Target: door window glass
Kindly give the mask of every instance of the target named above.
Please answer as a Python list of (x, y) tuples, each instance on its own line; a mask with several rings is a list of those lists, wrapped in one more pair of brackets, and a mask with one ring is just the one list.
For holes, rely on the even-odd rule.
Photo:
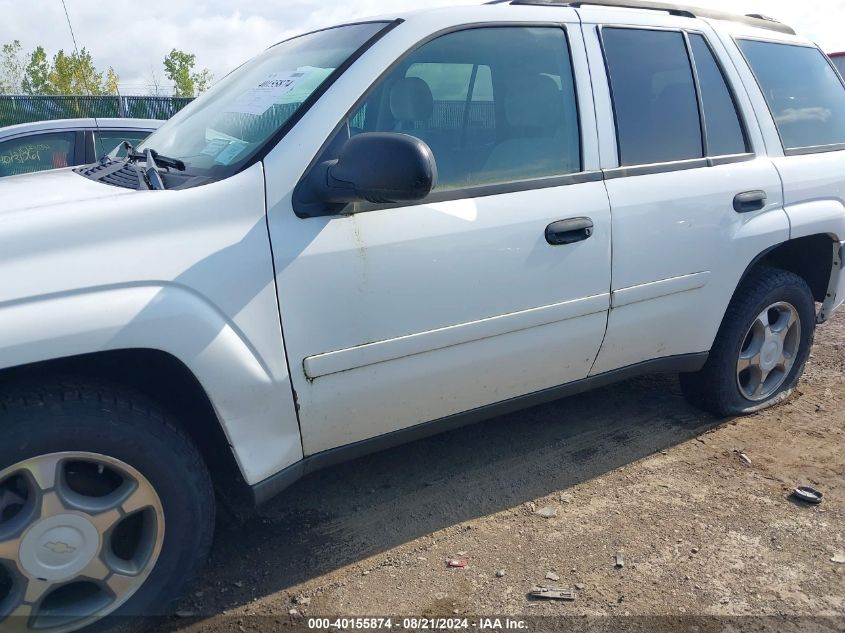
[(738, 40), (739, 45), (750, 65), (767, 101), (785, 149), (792, 149), (845, 143), (845, 89), (841, 79), (830, 65), (823, 53), (816, 48), (750, 40)]
[(718, 156), (744, 153), (748, 150), (746, 140), (734, 100), (726, 81), (725, 77), (704, 37), (699, 34), (689, 34), (690, 43), (696, 67), (702, 99), (706, 132), (708, 155)]
[(703, 148), (697, 96), (689, 58), (683, 36), (680, 32), (614, 28), (606, 28), (601, 31), (613, 100), (621, 165), (626, 166), (703, 158)]
[[(112, 130), (94, 131), (95, 145), (95, 152), (97, 160), (107, 155), (119, 146), (125, 141), (128, 141), (131, 145), (136, 146), (150, 135), (149, 131)], [(125, 148), (120, 148), (116, 154), (117, 157), (125, 157), (127, 152)]]
[(16, 175), (64, 167), (73, 166), (76, 136), (75, 132), (35, 134), (30, 136), (0, 142), (0, 176)]
[(414, 51), (371, 91), (365, 102), (350, 119), (350, 132), (399, 132), (414, 135), (428, 144), (434, 155), (438, 170), (438, 191), (574, 173), (581, 170), (578, 120), (573, 73), (565, 32), (559, 28), (492, 27), (465, 30), (440, 37)]

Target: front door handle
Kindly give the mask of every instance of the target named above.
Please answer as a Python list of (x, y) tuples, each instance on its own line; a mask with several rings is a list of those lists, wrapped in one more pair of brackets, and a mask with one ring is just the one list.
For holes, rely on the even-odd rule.
[(591, 219), (586, 217), (579, 217), (558, 221), (551, 224), (546, 228), (545, 235), (546, 241), (551, 245), (563, 245), (575, 243), (590, 238), (593, 233), (594, 225)]
[(766, 191), (758, 190), (740, 193), (735, 196), (733, 205), (736, 212), (740, 213), (744, 213), (756, 211), (763, 209), (766, 204), (767, 198)]

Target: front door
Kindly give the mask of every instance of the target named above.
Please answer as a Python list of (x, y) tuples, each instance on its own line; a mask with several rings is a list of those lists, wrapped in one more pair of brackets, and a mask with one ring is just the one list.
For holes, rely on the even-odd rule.
[[(610, 281), (610, 216), (606, 192), (598, 170), (595, 124), (581, 31), (554, 26), (468, 28), (437, 37), (409, 53), (371, 88), (336, 134), (346, 135), (374, 131), (411, 133), (429, 143), (438, 163), (439, 183), (429, 198), (414, 206), (357, 206), (341, 216), (296, 217), (289, 198), (269, 211), (284, 335), (298, 402), (305, 454), (312, 454), (584, 378), (594, 361), (605, 331)], [(575, 223), (546, 227), (571, 218)]]

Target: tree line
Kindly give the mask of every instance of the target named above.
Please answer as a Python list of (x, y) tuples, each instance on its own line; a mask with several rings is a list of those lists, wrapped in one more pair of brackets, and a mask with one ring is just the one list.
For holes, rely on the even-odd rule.
[[(97, 68), (90, 53), (86, 48), (68, 53), (61, 49), (50, 58), (42, 45), (28, 53), (24, 52), (20, 41), (15, 40), (2, 46), (0, 50), (0, 94), (51, 95), (119, 95), (120, 78), (112, 66), (102, 71)], [(196, 56), (174, 48), (163, 60), (164, 74), (173, 84), (173, 97), (193, 97), (205, 91), (211, 84), (213, 76), (207, 68), (195, 72)]]

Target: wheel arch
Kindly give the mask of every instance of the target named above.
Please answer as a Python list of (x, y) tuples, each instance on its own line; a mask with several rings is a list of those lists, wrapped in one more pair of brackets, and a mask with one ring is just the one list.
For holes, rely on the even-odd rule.
[(839, 243), (835, 236), (824, 232), (788, 240), (772, 246), (761, 252), (748, 264), (737, 285), (737, 291), (751, 271), (760, 266), (767, 266), (792, 272), (803, 278), (809, 285), (816, 302), (823, 303), (829, 298), (829, 289), (840, 264), (838, 255)]
[(198, 381), (213, 406), (217, 421), (228, 441), (227, 451), (233, 452), (243, 479), (251, 486), (302, 459), (301, 436), (281, 339), (281, 330), (252, 328), (249, 335), (220, 308), (205, 297), (189, 288), (174, 284), (146, 283), (56, 293), (0, 304), (0, 369), (109, 352), (124, 352), (128, 350), (158, 350), (177, 359)]
[(208, 394), (196, 376), (181, 360), (169, 353), (157, 349), (136, 348), (103, 351), (42, 361), (0, 369), (0, 384), (5, 392), (28, 385), (48, 383), (55, 380), (84, 381), (130, 389), (148, 397), (164, 410), (192, 439), (201, 453), (217, 490), (232, 505), (239, 505), (249, 497), (249, 490), (220, 420)]

